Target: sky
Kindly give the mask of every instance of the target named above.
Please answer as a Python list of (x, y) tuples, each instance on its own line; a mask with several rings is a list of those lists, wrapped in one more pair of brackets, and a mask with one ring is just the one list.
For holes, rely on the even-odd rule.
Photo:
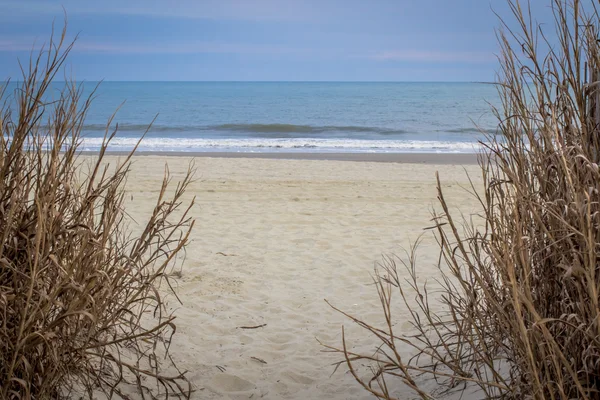
[[(136, 81), (493, 81), (497, 67), (498, 48), (494, 29), (499, 26), (497, 14), (509, 17), (506, 0), (182, 0), (0, 0), (0, 79), (20, 77), (18, 61), (26, 62), (31, 51), (48, 42), (53, 20), (57, 31), (62, 28), (66, 11), (69, 39), (78, 38), (66, 67), (69, 75), (79, 80)], [(531, 0), (536, 13), (548, 13), (549, 0)]]

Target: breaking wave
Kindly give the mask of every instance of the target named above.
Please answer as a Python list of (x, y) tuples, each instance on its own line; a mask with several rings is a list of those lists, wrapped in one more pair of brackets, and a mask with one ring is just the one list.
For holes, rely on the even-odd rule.
[[(258, 139), (246, 138), (242, 139), (172, 138), (147, 138), (142, 141), (139, 151), (175, 151), (180, 152), (213, 151), (255, 152), (284, 150), (297, 151), (332, 152), (431, 152), (454, 153), (470, 153), (478, 151), (480, 147), (477, 143), (469, 142), (398, 140), (358, 140), (336, 139)], [(116, 151), (128, 151), (137, 143), (138, 138), (117, 137), (111, 143), (109, 150)], [(81, 149), (92, 151), (99, 149), (102, 138), (83, 138)]]

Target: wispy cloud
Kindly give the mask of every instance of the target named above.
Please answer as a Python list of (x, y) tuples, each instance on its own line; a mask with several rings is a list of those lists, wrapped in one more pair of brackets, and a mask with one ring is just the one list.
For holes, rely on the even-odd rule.
[[(97, 42), (81, 39), (76, 42), (72, 51), (76, 53), (119, 54), (123, 55), (132, 54), (200, 54), (204, 53), (219, 54), (240, 54), (303, 55), (330, 54), (326, 51), (320, 51), (315, 49), (276, 45), (214, 42), (202, 42), (154, 43), (150, 44), (142, 43), (123, 43)], [(37, 51), (48, 44), (47, 38), (41, 39), (31, 36), (23, 36), (21, 37), (0, 37), (0, 52), (22, 52)]]
[(0, 37), (0, 52), (19, 52), (36, 50), (40, 50), (43, 46), (47, 44), (47, 37), (45, 41), (37, 38), (33, 36), (23, 36), (14, 38), (8, 37), (4, 38)]
[(388, 50), (367, 55), (366, 58), (381, 61), (395, 61), (444, 63), (451, 62), (474, 63), (487, 63), (496, 61), (495, 55), (490, 52), (473, 52), (451, 51), (409, 50)]
[[(354, 59), (359, 58), (385, 62), (393, 61), (400, 62), (441, 63), (459, 63), (482, 64), (496, 61), (494, 54), (490, 52), (434, 51), (422, 50), (389, 50), (374, 52), (366, 54), (355, 54), (342, 48), (334, 49), (326, 47), (318, 48), (264, 44), (260, 44), (196, 41), (190, 42), (158, 43), (97, 42), (80, 38), (73, 49), (74, 53), (135, 55), (168, 54), (223, 54), (308, 56), (316, 56), (321, 58)], [(32, 50), (39, 50), (42, 46), (47, 45), (47, 38), (37, 38), (33, 36), (20, 36), (18, 37), (0, 37), (0, 52), (28, 52)]]
[(21, 15), (31, 14), (46, 15), (61, 15), (64, 7), (68, 15), (81, 14), (101, 14), (108, 15), (112, 14), (135, 15), (157, 17), (170, 17), (190, 19), (222, 19), (266, 21), (270, 20), (283, 21), (316, 20), (319, 16), (317, 3), (310, 5), (311, 1), (303, 2), (284, 2), (277, 0), (182, 0), (174, 1), (138, 0), (105, 0), (101, 2), (86, 2), (78, 0), (64, 0), (60, 1), (52, 0), (34, 0), (22, 1), (0, 0), (0, 6), (5, 14), (10, 13)]
[(98, 43), (81, 41), (73, 48), (77, 52), (103, 53), (120, 54), (190, 54), (213, 53), (238, 54), (305, 54), (312, 53), (312, 50), (285, 46), (250, 44), (227, 43), (205, 42), (179, 43), (145, 44), (138, 44), (132, 43), (128, 44), (104, 43)]

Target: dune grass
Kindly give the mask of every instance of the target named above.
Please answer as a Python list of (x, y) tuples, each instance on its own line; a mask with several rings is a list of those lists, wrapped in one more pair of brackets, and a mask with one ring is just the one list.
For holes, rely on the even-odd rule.
[[(418, 277), (418, 264), (412, 256), (401, 262), (391, 258), (379, 265), (375, 273), (375, 280), (386, 322), (385, 326), (375, 327), (350, 314), (345, 314), (375, 337), (377, 345), (372, 353), (353, 352), (348, 338), (344, 337), (341, 346), (331, 346), (330, 350), (342, 353), (347, 367), (362, 386), (380, 399), (406, 398), (409, 391), (425, 400), (454, 391), (475, 391), (475, 398), (553, 399), (600, 399), (600, 91), (599, 14), (593, 2), (552, 0), (554, 26), (539, 26), (524, 2), (508, 1), (515, 19), (497, 31), (501, 48), (498, 85), (502, 106), (494, 111), (498, 118), (500, 135), (492, 138), (480, 158), (483, 188), (473, 188), (481, 206), (481, 223), (473, 223), (453, 214), (438, 180), (439, 213), (434, 216), (440, 253), (440, 292), (431, 293)], [(411, 312), (413, 332), (400, 332), (392, 313), (398, 302)], [(356, 371), (365, 363), (373, 366), (373, 375), (367, 379)], [(437, 312), (431, 306), (434, 302), (443, 304), (443, 311)], [(437, 390), (431, 390), (431, 380), (437, 381)]]
[(186, 243), (193, 224), (188, 213), (192, 204), (182, 204), (182, 196), (192, 177), (191, 170), (169, 197), (169, 178), (166, 174), (152, 213), (141, 225), (140, 233), (133, 236), (126, 226), (128, 220), (124, 207), (124, 185), (130, 168), (131, 154), (116, 165), (109, 166), (104, 157), (108, 145), (116, 132), (107, 127), (104, 145), (90, 164), (78, 157), (82, 128), (92, 97), (82, 98), (82, 87), (67, 81), (58, 95), (52, 83), (61, 70), (73, 44), (65, 44), (65, 30), (58, 40), (53, 40), (23, 68), (23, 78), (13, 94), (2, 92), (4, 102), (0, 112), (0, 399), (52, 399), (82, 396), (91, 398), (94, 393), (103, 393), (107, 396), (127, 398), (127, 390), (133, 389), (142, 398), (162, 398), (174, 395), (190, 397), (190, 386), (183, 373), (178, 371), (169, 356), (169, 342), (175, 330), (174, 318), (166, 308), (166, 297), (170, 289), (168, 273)]

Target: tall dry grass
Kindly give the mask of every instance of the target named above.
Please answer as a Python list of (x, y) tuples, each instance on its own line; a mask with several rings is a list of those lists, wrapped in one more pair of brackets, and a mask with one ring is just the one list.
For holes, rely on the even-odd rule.
[[(375, 336), (377, 343), (374, 353), (353, 353), (347, 338), (330, 349), (343, 353), (347, 367), (364, 388), (379, 398), (404, 398), (409, 391), (425, 399), (453, 391), (475, 390), (475, 398), (554, 399), (600, 399), (600, 45), (598, 36), (600, 21), (596, 2), (552, 0), (554, 27), (537, 25), (525, 2), (508, 1), (515, 19), (497, 31), (501, 48), (498, 87), (503, 107), (494, 110), (498, 118), (501, 137), (493, 137), (480, 158), (483, 187), (473, 189), (481, 204), (482, 222), (474, 224), (452, 214), (438, 180), (438, 195), (441, 211), (435, 217), (440, 254), (441, 293), (430, 293), (418, 278), (418, 267), (412, 256), (402, 264), (390, 259), (376, 269), (375, 280), (386, 322), (385, 326), (375, 327), (352, 315), (347, 316)], [(399, 332), (393, 312), (396, 294), (411, 314), (414, 332)], [(372, 364), (374, 373), (368, 379), (358, 372), (360, 364)], [(443, 312), (436, 312), (432, 304), (442, 302)], [(431, 380), (437, 380), (438, 390), (431, 392)]]
[(131, 154), (117, 165), (109, 166), (104, 158), (107, 147), (116, 132), (107, 130), (104, 143), (97, 157), (88, 165), (78, 157), (82, 126), (92, 98), (82, 98), (82, 90), (73, 82), (67, 82), (57, 95), (51, 84), (60, 71), (72, 46), (66, 44), (64, 30), (59, 40), (53, 41), (23, 68), (23, 79), (11, 99), (4, 89), (0, 123), (0, 399), (57, 399), (78, 395), (88, 397), (101, 392), (110, 398), (115, 396), (125, 398), (132, 385), (142, 398), (155, 398), (172, 395), (189, 397), (190, 389), (186, 377), (175, 368), (169, 357), (170, 338), (175, 331), (172, 314), (167, 311), (165, 296), (169, 290), (168, 272), (186, 242), (193, 223), (188, 214), (191, 205), (182, 205), (182, 196), (191, 179), (191, 172), (177, 186), (171, 196), (167, 196), (169, 176), (166, 175), (153, 211), (136, 236), (129, 233), (124, 205), (124, 185), (129, 171)]

